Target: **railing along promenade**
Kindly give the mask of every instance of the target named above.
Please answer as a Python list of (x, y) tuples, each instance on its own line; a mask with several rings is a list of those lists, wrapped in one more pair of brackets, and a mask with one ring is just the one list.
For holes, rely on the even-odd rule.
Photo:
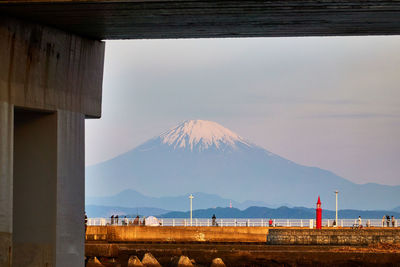
[[(212, 219), (200, 218), (193, 218), (191, 223), (189, 218), (159, 218), (159, 226), (209, 226), (232, 227), (236, 226), (241, 227), (245, 226), (250, 227), (269, 227), (269, 219), (264, 219), (254, 218), (248, 219), (242, 218), (238, 219), (230, 218), (216, 219), (216, 225), (213, 226)], [(315, 228), (315, 219), (273, 219), (272, 227), (298, 227)], [(127, 218), (127, 220), (121, 216), (117, 221), (115, 218), (112, 224), (110, 218), (88, 218), (88, 226), (100, 226), (113, 225), (120, 226), (133, 225), (134, 218)], [(391, 220), (388, 226), (386, 220), (382, 223), (382, 219), (362, 219), (362, 223), (363, 227), (370, 226), (368, 227), (393, 227)], [(358, 225), (358, 219), (339, 219), (337, 226), (344, 227), (353, 227)], [(334, 227), (334, 219), (323, 219), (321, 224), (325, 227)], [(398, 223), (396, 218), (394, 225), (394, 227), (398, 227)], [(140, 218), (140, 222), (141, 224), (144, 218)]]

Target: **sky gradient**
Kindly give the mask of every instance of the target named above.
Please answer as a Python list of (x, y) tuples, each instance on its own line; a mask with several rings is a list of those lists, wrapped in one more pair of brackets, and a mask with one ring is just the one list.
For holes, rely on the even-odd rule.
[(109, 159), (129, 150), (185, 120), (200, 119), (215, 121), (254, 143), (274, 153), (300, 164), (319, 167), (333, 172), (356, 183), (372, 182), (393, 185), (400, 185), (400, 36), (386, 37), (264, 38), (161, 40), (107, 41), (103, 89), (103, 114), (101, 120), (86, 120), (86, 164), (90, 165)]

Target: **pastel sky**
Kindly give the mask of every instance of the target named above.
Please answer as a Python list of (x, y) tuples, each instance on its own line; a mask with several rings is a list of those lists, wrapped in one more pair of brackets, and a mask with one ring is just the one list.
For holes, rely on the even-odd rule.
[(400, 36), (380, 37), (268, 38), (160, 40), (107, 41), (103, 91), (103, 117), (98, 120), (86, 120), (86, 164), (90, 165), (109, 159), (129, 150), (185, 120), (192, 119), (203, 119), (217, 122), (255, 143), (274, 153), (303, 165), (314, 166), (329, 170), (356, 183), (374, 182), (383, 184), (400, 185)]

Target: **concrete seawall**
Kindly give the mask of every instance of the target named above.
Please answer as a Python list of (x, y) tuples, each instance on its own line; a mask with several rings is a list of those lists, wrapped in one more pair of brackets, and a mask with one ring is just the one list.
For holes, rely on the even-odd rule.
[(381, 243), (400, 244), (400, 228), (394, 229), (378, 229), (323, 229), (319, 230), (313, 229), (270, 229), (267, 238), (267, 244), (276, 245), (367, 245)]
[(267, 242), (268, 227), (166, 227), (168, 226), (158, 227), (130, 226), (88, 226), (86, 234), (86, 241), (102, 241), (110, 243), (119, 242), (244, 242), (248, 243), (255, 242)]
[[(171, 266), (171, 259), (186, 256), (203, 266), (209, 266), (213, 258), (222, 258), (227, 266), (317, 266), (323, 266), (342, 265), (351, 262), (358, 266), (375, 266), (389, 265), (394, 262), (400, 262), (400, 229), (368, 229), (356, 230), (339, 228), (318, 230), (314, 229), (294, 228), (240, 227), (154, 227), (132, 226), (89, 226), (87, 230), (85, 250), (85, 255), (90, 259), (97, 257), (110, 266), (125, 266), (131, 256), (136, 256), (141, 259), (149, 252), (164, 266)], [(372, 245), (379, 242), (386, 243), (393, 243), (393, 245), (381, 244)], [(358, 245), (353, 248), (346, 245)]]
[(177, 242), (233, 243), (265, 243), (275, 245), (366, 245), (380, 243), (396, 243), (400, 244), (400, 228), (396, 228), (392, 229), (388, 228), (383, 229), (375, 228), (356, 229), (340, 228), (327, 228), (319, 230), (315, 229), (293, 228), (244, 227), (155, 227), (133, 226), (88, 226), (86, 234), (86, 242), (124, 243), (137, 242), (156, 242), (160, 243)]

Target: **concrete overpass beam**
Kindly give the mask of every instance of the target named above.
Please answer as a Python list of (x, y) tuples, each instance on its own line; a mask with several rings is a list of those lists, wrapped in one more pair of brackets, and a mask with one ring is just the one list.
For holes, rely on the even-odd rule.
[(81, 113), (89, 117), (99, 118), (101, 113), (102, 82), (105, 42), (91, 40), (38, 24), (30, 23), (4, 16), (0, 16), (0, 101), (7, 102), (19, 107), (51, 111), (62, 109)]

